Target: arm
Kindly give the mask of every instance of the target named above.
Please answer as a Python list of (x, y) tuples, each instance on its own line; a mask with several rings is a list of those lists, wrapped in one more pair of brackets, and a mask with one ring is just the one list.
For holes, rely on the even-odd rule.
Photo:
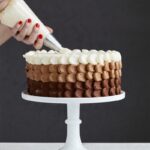
[(10, 29), (7, 27), (1, 24), (0, 25), (0, 46), (4, 43), (9, 39), (12, 37), (12, 33)]
[[(11, 32), (9, 28), (1, 24), (0, 25), (0, 46), (4, 43), (12, 36)], [(0, 0), (0, 13), (4, 8), (5, 10), (5, 6), (6, 8), (9, 2), (9, 0)]]

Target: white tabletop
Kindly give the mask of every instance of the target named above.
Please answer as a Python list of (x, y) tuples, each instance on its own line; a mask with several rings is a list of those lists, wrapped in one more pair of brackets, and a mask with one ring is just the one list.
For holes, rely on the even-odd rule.
[[(63, 144), (61, 143), (41, 143), (43, 144), (39, 143), (0, 143), (0, 150), (57, 150), (63, 146)], [(150, 144), (141, 143), (139, 144), (131, 144), (133, 143), (128, 144), (124, 143), (119, 144), (115, 143), (115, 144), (110, 143), (112, 144), (107, 143), (103, 144), (105, 143), (87, 143), (89, 144), (85, 144), (85, 147), (89, 150), (150, 150)]]

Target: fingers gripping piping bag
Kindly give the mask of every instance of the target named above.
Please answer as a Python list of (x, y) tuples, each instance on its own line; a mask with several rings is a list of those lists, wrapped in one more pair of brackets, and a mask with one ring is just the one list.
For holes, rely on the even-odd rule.
[(0, 14), (0, 19), (2, 24), (6, 25), (11, 28), (15, 26), (18, 21), (22, 20), (24, 22), (29, 18), (33, 19), (32, 20), (31, 27), (28, 32), (29, 35), (32, 31), (33, 26), (37, 23), (41, 24), (40, 25), (40, 28), (39, 33), (42, 33), (44, 37), (44, 45), (50, 48), (61, 52), (62, 47), (60, 43), (50, 34), (48, 30), (45, 26), (34, 13), (31, 9), (26, 3), (24, 0), (10, 0), (9, 4), (8, 5)]

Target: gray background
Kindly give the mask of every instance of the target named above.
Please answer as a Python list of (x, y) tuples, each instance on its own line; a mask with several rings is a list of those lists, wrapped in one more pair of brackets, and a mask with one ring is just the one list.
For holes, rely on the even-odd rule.
[[(150, 84), (149, 75), (150, 77), (149, 66), (149, 53), (150, 14), (148, 1), (136, 0), (67, 0), (31, 0), (27, 0), (28, 3), (38, 15), (43, 20), (45, 24), (50, 25), (55, 30), (54, 34), (65, 47), (74, 48), (101, 49), (117, 49), (122, 53), (124, 66), (123, 73), (123, 88), (126, 92), (127, 96), (125, 100), (120, 102), (101, 104), (83, 105), (81, 108), (81, 116), (83, 123), (81, 126), (82, 140), (88, 142), (150, 142), (150, 109), (150, 98), (149, 94)], [(12, 39), (0, 48), (0, 142), (55, 142), (64, 141), (66, 136), (66, 128), (64, 121), (66, 118), (66, 105), (55, 105), (31, 103), (22, 100), (20, 94), (26, 87), (26, 82), (24, 70), (25, 62), (21, 55), (33, 48), (22, 44)]]

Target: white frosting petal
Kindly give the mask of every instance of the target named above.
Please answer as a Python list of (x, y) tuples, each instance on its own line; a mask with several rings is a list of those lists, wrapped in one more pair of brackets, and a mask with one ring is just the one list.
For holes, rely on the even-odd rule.
[(116, 51), (115, 50), (116, 55), (116, 59), (117, 57), (116, 61), (121, 61), (122, 59), (120, 52)]
[(100, 63), (98, 64), (104, 65), (104, 55), (100, 53), (97, 55), (97, 63)]
[(98, 51), (94, 49), (93, 49), (89, 51), (91, 52), (89, 53), (97, 53)]
[(89, 55), (88, 58), (88, 62), (91, 64), (97, 64), (97, 54), (95, 53), (93, 53)]
[(68, 58), (67, 56), (69, 55), (65, 56), (67, 55), (61, 55), (59, 59), (59, 63), (62, 64), (68, 64), (69, 63)]
[(82, 53), (79, 58), (79, 63), (84, 64), (88, 64), (88, 55), (86, 53)]
[(42, 64), (47, 65), (50, 63), (50, 55), (48, 54), (46, 54), (42, 56), (41, 61)]
[(72, 52), (75, 54), (80, 54), (81, 52), (82, 51), (78, 49), (74, 49)]
[(34, 64), (39, 65), (41, 64), (41, 57), (42, 59), (41, 55), (36, 54), (36, 55), (31, 56), (31, 62), (34, 62)]
[(86, 49), (82, 49), (82, 53), (87, 54), (90, 52)]
[(25, 58), (27, 60), (25, 61), (31, 64), (35, 64), (34, 63), (32, 60), (32, 56), (29, 56)]
[(106, 52), (104, 56), (104, 60), (108, 62), (111, 62), (111, 54), (108, 52)]
[(53, 50), (49, 50), (48, 53), (52, 54), (57, 53)]
[(74, 55), (70, 55), (69, 59), (69, 63), (74, 65), (78, 65), (79, 63), (79, 55), (75, 54)]
[(111, 51), (111, 57), (112, 61), (121, 61), (122, 57), (121, 59), (121, 54), (117, 51)]
[(67, 48), (63, 48), (61, 51), (61, 53), (71, 53), (72, 51), (71, 50)]
[(100, 50), (100, 51), (97, 52), (104, 55), (105, 55), (106, 52), (104, 50)]
[(37, 52), (33, 51), (29, 51), (29, 52), (22, 56), (26, 56), (33, 55)]
[(41, 50), (40, 53), (47, 53), (47, 51), (45, 50)]
[(50, 60), (50, 64), (59, 64), (59, 62), (58, 61), (60, 56), (56, 54), (52, 54), (54, 55), (51, 55)]

